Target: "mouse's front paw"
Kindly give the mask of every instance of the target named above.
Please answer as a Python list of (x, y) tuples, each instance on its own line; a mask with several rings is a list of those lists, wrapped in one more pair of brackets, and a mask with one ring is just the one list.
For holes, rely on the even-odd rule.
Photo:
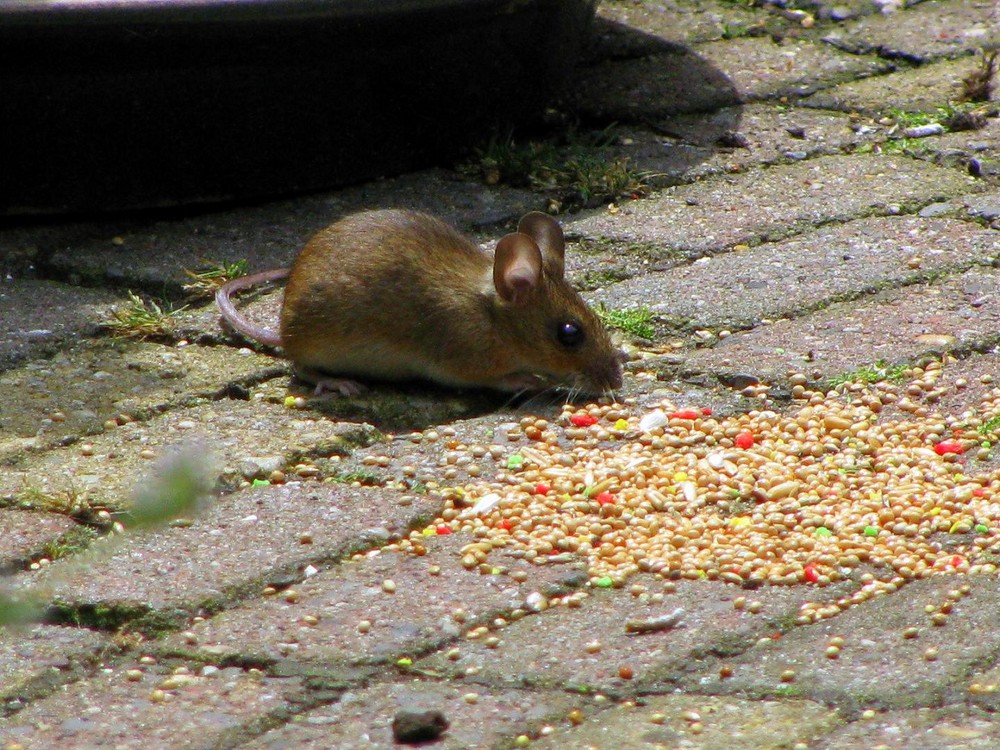
[(361, 383), (350, 379), (334, 378), (321, 378), (315, 382), (314, 395), (320, 396), (326, 393), (334, 393), (336, 392), (348, 397), (357, 396), (367, 391), (367, 387)]

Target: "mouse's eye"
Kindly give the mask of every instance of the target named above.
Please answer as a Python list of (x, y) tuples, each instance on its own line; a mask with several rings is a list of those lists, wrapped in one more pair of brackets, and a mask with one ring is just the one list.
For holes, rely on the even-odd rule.
[(574, 348), (582, 344), (585, 338), (585, 334), (582, 326), (574, 321), (567, 321), (559, 324), (556, 335), (559, 342), (563, 345), (572, 348)]

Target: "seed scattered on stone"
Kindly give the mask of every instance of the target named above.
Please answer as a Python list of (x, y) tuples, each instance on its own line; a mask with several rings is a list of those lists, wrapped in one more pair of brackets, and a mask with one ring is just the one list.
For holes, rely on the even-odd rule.
[(567, 718), (571, 724), (577, 725), (582, 724), (585, 718), (583, 712), (578, 709), (573, 709), (567, 714)]
[(780, 675), (780, 679), (782, 682), (789, 683), (794, 681), (796, 677), (796, 674), (794, 670), (789, 669), (783, 671)]
[(128, 669), (125, 674), (128, 681), (133, 682), (137, 682), (142, 680), (144, 675), (143, 671), (139, 669)]
[(392, 594), (396, 592), (396, 585), (394, 581), (390, 579), (387, 579), (382, 582), (382, 589), (385, 593)]
[(634, 675), (634, 671), (631, 666), (625, 665), (621, 665), (618, 670), (618, 675), (621, 679), (625, 680), (629, 680), (633, 679)]
[(838, 646), (828, 646), (825, 652), (825, 656), (829, 659), (835, 659), (839, 658), (841, 650)]
[[(780, 412), (768, 403), (768, 384), (752, 384), (749, 395), (758, 400), (750, 411), (723, 417), (668, 400), (640, 409), (635, 402), (565, 407), (561, 417), (544, 424), (529, 416), (497, 428), (495, 441), (476, 458), (470, 447), (448, 440), (457, 467), (467, 460), (490, 462), (497, 476), (472, 482), (444, 498), (444, 510), (429, 528), (448, 528), (532, 566), (553, 558), (585, 562), (589, 589), (624, 588), (643, 603), (655, 592), (636, 589), (630, 577), (643, 571), (679, 580), (718, 580), (751, 589), (766, 585), (828, 587), (857, 576), (861, 588), (838, 600), (803, 609), (795, 622), (810, 625), (930, 575), (997, 572), (997, 565), (983, 561), (983, 552), (1000, 541), (1000, 508), (991, 500), (1000, 494), (1000, 473), (993, 467), (977, 473), (976, 451), (986, 438), (976, 429), (1000, 416), (1000, 390), (989, 391), (965, 416), (938, 414), (928, 402), (954, 392), (940, 362), (930, 362), (907, 369), (908, 382), (848, 383), (826, 390), (821, 370), (789, 373), (789, 383), (801, 389), (791, 408)], [(470, 570), (493, 571), (486, 548), (468, 553)], [(732, 607), (762, 613), (764, 605), (741, 596)], [(529, 595), (524, 610), (539, 612), (545, 597)], [(524, 438), (528, 429), (539, 430), (536, 441)], [(927, 617), (947, 615), (938, 605)], [(531, 577), (519, 572), (513, 580), (524, 583)], [(409, 536), (414, 543), (423, 537), (417, 530)]]
[(602, 644), (598, 641), (590, 641), (585, 646), (585, 652), (592, 654), (600, 652), (602, 648)]
[(681, 622), (685, 612), (682, 608), (677, 608), (673, 612), (653, 618), (627, 620), (625, 624), (625, 632), (629, 634), (637, 634), (654, 632), (668, 630), (678, 626)]
[(370, 632), (372, 628), (372, 622), (368, 620), (362, 620), (357, 624), (357, 628), (358, 632), (362, 634), (366, 634)]
[(934, 661), (937, 659), (939, 651), (936, 647), (929, 647), (924, 651), (923, 658), (927, 661)]
[(479, 699), (479, 694), (472, 692), (463, 695), (463, 700), (468, 704), (476, 704)]

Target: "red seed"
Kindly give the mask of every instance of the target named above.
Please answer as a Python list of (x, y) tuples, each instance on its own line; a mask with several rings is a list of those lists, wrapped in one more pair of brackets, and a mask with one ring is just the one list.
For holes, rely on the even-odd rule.
[(804, 567), (803, 576), (806, 581), (812, 583), (818, 582), (819, 576), (814, 565), (810, 563)]
[(707, 416), (711, 416), (713, 412), (713, 410), (709, 407), (703, 407), (701, 410), (702, 415)]
[(603, 491), (596, 496), (596, 500), (600, 505), (613, 504), (614, 502), (614, 497), (611, 493), (607, 491)]
[(744, 431), (737, 435), (735, 439), (735, 446), (744, 450), (748, 449), (754, 445), (754, 437), (752, 433)]
[(627, 680), (631, 680), (634, 676), (634, 672), (632, 668), (626, 665), (622, 665), (618, 670), (618, 674), (621, 679)]
[(508, 519), (501, 519), (496, 525), (496, 527), (506, 530), (510, 530), (513, 526), (512, 522)]
[(537, 483), (534, 489), (535, 494), (542, 495), (548, 494), (551, 490), (551, 488), (548, 484), (544, 483)]
[(575, 414), (569, 418), (571, 422), (574, 426), (581, 427), (586, 427), (597, 423), (598, 419), (589, 414)]
[(960, 442), (952, 440), (946, 440), (938, 443), (934, 446), (935, 452), (940, 455), (944, 455), (949, 453), (960, 454), (964, 453), (965, 449)]
[(439, 535), (447, 535), (452, 533), (452, 529), (446, 525), (440, 525), (436, 527), (436, 533)]

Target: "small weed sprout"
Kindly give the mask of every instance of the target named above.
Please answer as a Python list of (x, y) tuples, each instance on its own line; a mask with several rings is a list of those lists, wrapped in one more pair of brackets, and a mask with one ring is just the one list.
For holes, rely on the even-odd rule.
[(185, 309), (185, 307), (163, 309), (153, 300), (145, 300), (130, 290), (128, 290), (128, 301), (112, 310), (110, 319), (106, 320), (103, 325), (117, 338), (133, 338), (142, 339), (168, 337), (173, 331), (173, 316)]
[(573, 127), (559, 139), (517, 141), (512, 133), (493, 136), (485, 147), (477, 150), (472, 160), (460, 168), (464, 172), (481, 175), (487, 184), (508, 184), (557, 194), (572, 204), (591, 205), (624, 197), (636, 197), (648, 194), (657, 173), (634, 169), (627, 157), (610, 155), (609, 150), (616, 143), (615, 125), (596, 132), (581, 132)]
[(192, 280), (183, 286), (183, 290), (193, 298), (198, 299), (214, 296), (215, 291), (229, 281), (247, 274), (248, 270), (248, 263), (244, 258), (236, 261), (218, 263), (206, 261), (204, 267), (198, 270), (183, 269)]

